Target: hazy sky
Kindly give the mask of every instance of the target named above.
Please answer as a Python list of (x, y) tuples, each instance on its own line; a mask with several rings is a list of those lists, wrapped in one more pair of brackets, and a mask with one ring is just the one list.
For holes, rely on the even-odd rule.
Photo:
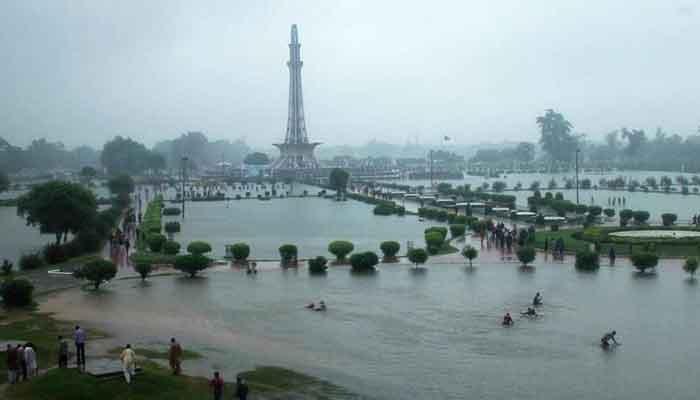
[(695, 133), (700, 122), (700, 0), (640, 0), (390, 1), (328, 0), (260, 1), (124, 1), (0, 0), (0, 136), (22, 146), (39, 136), (73, 145), (86, 144), (98, 146), (116, 134), (131, 136), (149, 145), (188, 130), (202, 130), (212, 138), (243, 138), (257, 147), (281, 140), (285, 131), (288, 89), (287, 61), (290, 24), (298, 23), (302, 48), (305, 106), (310, 139), (330, 144), (361, 144), (368, 140), (438, 142), (441, 135), (453, 136), (458, 143), (498, 142), (504, 140), (536, 140), (535, 116), (551, 106), (563, 112), (578, 130), (596, 138), (620, 125), (654, 130), (659, 125), (679, 134)]

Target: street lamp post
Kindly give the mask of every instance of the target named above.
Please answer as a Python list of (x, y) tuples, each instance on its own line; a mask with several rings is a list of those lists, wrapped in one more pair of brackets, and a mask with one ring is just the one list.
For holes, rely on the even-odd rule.
[(186, 164), (188, 160), (188, 157), (182, 157), (181, 162), (182, 160), (181, 171), (181, 201), (182, 199), (181, 206), (181, 210), (182, 218), (186, 217), (185, 216), (185, 193), (186, 171)]
[(433, 150), (430, 150), (429, 153), (429, 163), (430, 183), (431, 191), (432, 191), (434, 186), (433, 181)]
[(575, 159), (575, 170), (576, 176), (575, 180), (576, 186), (576, 204), (579, 205), (579, 157), (580, 149), (576, 148)]

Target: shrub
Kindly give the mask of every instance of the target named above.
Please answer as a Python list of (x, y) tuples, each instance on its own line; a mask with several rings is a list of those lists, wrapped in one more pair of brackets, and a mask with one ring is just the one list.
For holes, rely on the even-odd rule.
[(296, 266), (296, 261), (298, 253), (297, 245), (289, 244), (285, 244), (280, 246), (278, 250), (281, 258), (281, 262), (283, 266)]
[(162, 246), (162, 250), (164, 254), (171, 255), (175, 255), (179, 253), (180, 252), (181, 244), (175, 241), (166, 241)]
[(590, 271), (599, 269), (599, 255), (597, 252), (586, 249), (576, 251), (575, 268)]
[(590, 206), (588, 209), (589, 215), (596, 217), (600, 216), (602, 213), (602, 208), (599, 206)]
[(328, 246), (328, 250), (331, 254), (335, 255), (338, 263), (344, 262), (346, 256), (354, 250), (354, 245), (348, 241), (337, 240), (332, 242)]
[(466, 225), (462, 224), (453, 224), (449, 226), (450, 233), (452, 238), (454, 238), (459, 237), (464, 235), (466, 230)]
[(44, 265), (44, 261), (39, 253), (32, 253), (28, 254), (25, 254), (20, 257), (19, 263), (21, 270), (31, 270), (39, 268)]
[(698, 263), (699, 265), (698, 258), (696, 257), (688, 257), (685, 262), (683, 266), (684, 271), (685, 271), (691, 275), (691, 277), (694, 277), (695, 273), (698, 268)]
[(428, 234), (432, 232), (436, 232), (441, 234), (443, 242), (446, 239), (448, 230), (446, 227), (442, 227), (434, 226), (435, 227), (430, 227), (424, 230), (424, 234)]
[(643, 273), (648, 269), (657, 267), (658, 261), (658, 257), (655, 253), (647, 251), (633, 253), (630, 257), (632, 263), (639, 271)]
[(179, 208), (173, 207), (163, 208), (162, 214), (166, 216), (176, 216), (181, 214), (181, 209)]
[(137, 273), (141, 276), (143, 282), (149, 276), (153, 269), (152, 265), (148, 263), (137, 263), (139, 264), (135, 264), (134, 268)]
[(44, 249), (44, 258), (47, 263), (51, 265), (57, 264), (66, 261), (68, 258), (64, 247), (60, 245), (56, 244), (48, 244)]
[(13, 263), (6, 259), (4, 259), (2, 265), (0, 266), (0, 270), (2, 274), (2, 275), (7, 276), (11, 274), (13, 267)]
[(407, 254), (409, 261), (415, 265), (416, 267), (420, 264), (424, 264), (427, 260), (429, 256), (425, 249), (419, 248), (414, 248), (409, 250)]
[(437, 254), (443, 245), (444, 243), (444, 237), (440, 232), (432, 231), (425, 234), (425, 240), (428, 250), (432, 254)]
[(633, 217), (634, 221), (638, 224), (642, 224), (646, 222), (649, 218), (650, 216), (649, 212), (645, 211), (634, 211), (633, 213)]
[(575, 206), (575, 210), (576, 214), (583, 214), (587, 212), (589, 207), (583, 204), (580, 204)]
[(615, 210), (612, 208), (607, 208), (603, 210), (603, 214), (604, 213), (606, 217), (611, 218), (615, 216)]
[(634, 211), (629, 209), (623, 209), (619, 214), (620, 220), (620, 224), (621, 226), (625, 226), (627, 225), (629, 221), (634, 215)]
[(211, 245), (209, 243), (202, 241), (193, 241), (188, 245), (187, 250), (190, 254), (199, 255), (203, 255), (212, 251)]
[(379, 260), (377, 255), (374, 252), (368, 251), (367, 252), (355, 253), (350, 258), (350, 263), (354, 271), (364, 272), (374, 270), (374, 267), (378, 264)]
[(325, 273), (327, 269), (327, 259), (321, 255), (316, 257), (308, 260), (309, 270), (310, 274), (318, 274)]
[(231, 256), (236, 263), (242, 263), (247, 259), (250, 254), (250, 246), (245, 243), (236, 243), (230, 246)]
[(671, 226), (675, 223), (677, 219), (677, 215), (672, 213), (665, 213), (661, 215), (662, 218), (662, 222), (664, 226)]
[(195, 254), (189, 254), (177, 256), (175, 259), (174, 268), (178, 270), (188, 274), (192, 278), (199, 272), (207, 268), (211, 261), (209, 258), (201, 254), (193, 253)]
[(94, 259), (72, 273), (77, 279), (86, 280), (92, 284), (95, 290), (97, 290), (101, 284), (115, 277), (117, 272), (117, 267), (113, 262), (102, 259)]
[(171, 221), (166, 223), (165, 222), (164, 228), (165, 232), (169, 234), (172, 234), (177, 233), (181, 231), (181, 226), (179, 222), (175, 221)]
[(519, 247), (516, 253), (518, 259), (525, 267), (530, 263), (535, 260), (536, 253), (534, 248), (529, 246)]
[(478, 250), (475, 248), (471, 246), (467, 246), (462, 249), (462, 254), (469, 262), (469, 266), (472, 267), (472, 260), (478, 257)]
[(395, 210), (394, 206), (389, 204), (384, 203), (380, 203), (375, 206), (373, 210), (374, 215), (383, 215), (385, 216), (394, 214)]
[(148, 236), (148, 243), (149, 249), (153, 252), (159, 252), (161, 251), (164, 244), (167, 240), (167, 238), (163, 235), (159, 233), (155, 233)]
[(2, 296), (5, 306), (12, 307), (24, 307), (32, 304), (33, 297), (32, 296), (34, 287), (30, 281), (26, 279), (21, 278), (19, 279), (9, 279), (4, 281), (0, 287), (0, 293)]
[(380, 248), (384, 256), (384, 260), (394, 260), (396, 256), (400, 249), (400, 244), (395, 241), (385, 241), (380, 244)]

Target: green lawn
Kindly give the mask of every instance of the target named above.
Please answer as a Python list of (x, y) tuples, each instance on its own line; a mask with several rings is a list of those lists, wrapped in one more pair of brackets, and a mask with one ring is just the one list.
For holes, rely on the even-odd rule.
[[(168, 360), (169, 358), (167, 349), (160, 351), (151, 349), (139, 348), (133, 348), (134, 351), (138, 357), (144, 357), (150, 359), (159, 359)], [(184, 349), (182, 355), (182, 360), (189, 360), (202, 358), (202, 355), (196, 352), (190, 350)], [(108, 350), (108, 354), (116, 355), (120, 355), (123, 349), (122, 347), (119, 347)]]
[[(543, 250), (546, 237), (549, 239), (549, 251), (553, 246), (553, 242), (559, 238), (563, 238), (564, 242), (565, 251), (572, 252), (589, 247), (591, 243), (586, 241), (577, 239), (571, 235), (578, 230), (572, 229), (563, 229), (555, 232), (549, 231), (538, 231), (535, 235), (535, 247)], [(676, 257), (695, 256), (700, 255), (700, 247), (692, 245), (676, 245), (660, 243), (656, 245), (656, 253), (662, 257)], [(632, 252), (642, 250), (644, 245), (638, 244), (633, 245), (625, 244), (600, 243), (600, 254), (604, 256), (608, 254), (610, 247), (614, 247), (617, 255), (620, 256), (628, 255)]]

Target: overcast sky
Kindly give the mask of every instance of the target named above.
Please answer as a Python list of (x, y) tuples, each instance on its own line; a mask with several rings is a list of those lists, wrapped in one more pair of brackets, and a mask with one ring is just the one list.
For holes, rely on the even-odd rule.
[(284, 138), (288, 89), (287, 61), (290, 24), (298, 24), (302, 48), (304, 97), (310, 139), (330, 144), (360, 144), (373, 139), (405, 144), (406, 140), (437, 143), (443, 135), (453, 136), (459, 144), (537, 139), (536, 116), (548, 107), (562, 111), (578, 131), (596, 137), (621, 126), (655, 129), (658, 125), (683, 135), (695, 132), (700, 123), (700, 0), (652, 0), (374, 1), (347, 0), (241, 1), (115, 1), (0, 0), (0, 136), (23, 146), (39, 136), (63, 141), (70, 146), (85, 144), (99, 146), (116, 134), (131, 136), (150, 145), (188, 130), (202, 130), (214, 139), (243, 139), (260, 147)]

